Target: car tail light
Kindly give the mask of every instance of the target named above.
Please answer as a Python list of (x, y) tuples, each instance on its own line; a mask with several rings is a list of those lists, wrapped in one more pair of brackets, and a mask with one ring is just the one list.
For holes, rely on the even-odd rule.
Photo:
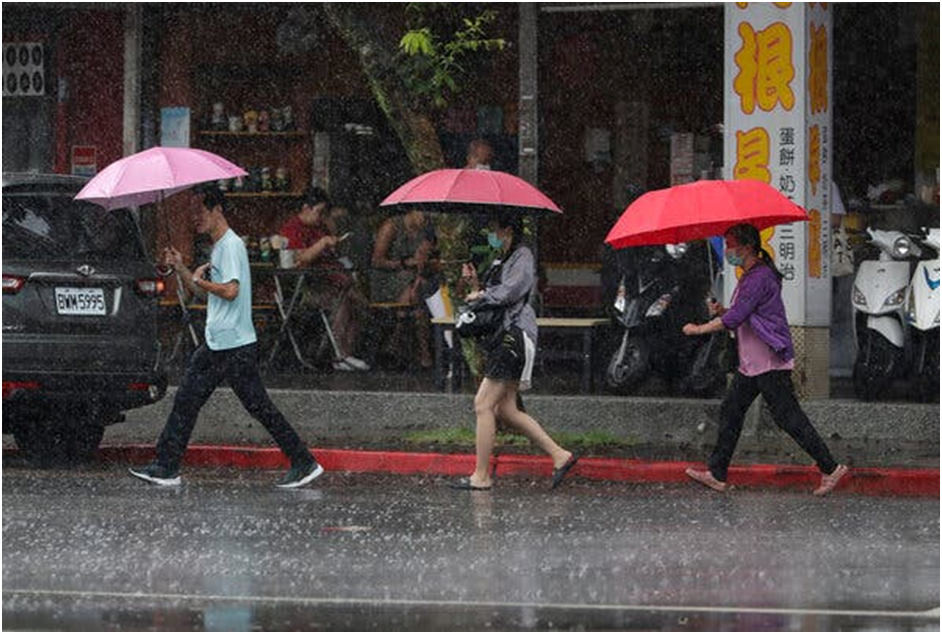
[(158, 386), (149, 383), (139, 382), (133, 382), (128, 384), (127, 389), (130, 391), (147, 392), (149, 397), (153, 400), (156, 401), (160, 393)]
[(2, 288), (4, 294), (14, 294), (20, 291), (25, 284), (26, 280), (24, 277), (4, 274), (2, 276)]
[(144, 278), (136, 279), (136, 289), (139, 294), (145, 297), (156, 297), (163, 294), (165, 287), (165, 283), (162, 279)]
[(15, 392), (23, 390), (38, 390), (40, 387), (39, 383), (34, 381), (2, 381), (2, 398), (5, 400), (11, 397)]

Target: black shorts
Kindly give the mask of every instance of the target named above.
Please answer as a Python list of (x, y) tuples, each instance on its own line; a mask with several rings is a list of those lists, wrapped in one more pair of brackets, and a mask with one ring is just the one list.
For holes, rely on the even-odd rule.
[(520, 381), (526, 362), (524, 338), (522, 331), (517, 326), (512, 326), (507, 330), (503, 331), (486, 349), (486, 361), (484, 374), (486, 378), (498, 381)]

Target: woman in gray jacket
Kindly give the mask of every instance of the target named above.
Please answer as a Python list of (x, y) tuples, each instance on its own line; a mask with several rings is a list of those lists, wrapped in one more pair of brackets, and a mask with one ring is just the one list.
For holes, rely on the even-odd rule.
[(553, 459), (552, 487), (556, 488), (578, 459), (575, 455), (556, 444), (535, 420), (517, 407), (517, 392), (529, 389), (537, 340), (536, 316), (528, 300), (536, 282), (536, 268), (533, 253), (522, 244), (523, 226), (520, 212), (502, 212), (491, 220), (488, 239), (491, 246), (501, 251), (487, 277), (487, 286), (483, 289), (471, 264), (464, 265), (463, 276), (473, 290), (465, 299), (469, 302), (475, 301), (504, 308), (503, 326), (497, 333), (483, 343), (486, 359), (484, 377), (474, 401), (476, 420), (476, 467), (474, 473), (453, 483), (454, 488), (469, 490), (489, 490), (492, 485), (489, 467), (495, 441), (497, 418), (517, 429)]

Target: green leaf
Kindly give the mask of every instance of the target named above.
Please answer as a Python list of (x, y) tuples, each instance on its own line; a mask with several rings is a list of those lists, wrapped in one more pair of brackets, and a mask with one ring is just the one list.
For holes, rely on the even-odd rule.
[(408, 31), (402, 38), (400, 42), (400, 48), (408, 55), (413, 56), (417, 55), (434, 56), (434, 36), (428, 27), (420, 29)]

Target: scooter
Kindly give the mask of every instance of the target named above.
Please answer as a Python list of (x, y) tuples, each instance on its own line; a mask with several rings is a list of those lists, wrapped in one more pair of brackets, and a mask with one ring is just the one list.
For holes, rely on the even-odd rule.
[(940, 232), (938, 228), (925, 230), (926, 235), (920, 242), (924, 251), (924, 259), (917, 263), (907, 291), (904, 317), (911, 330), (912, 362), (910, 372), (921, 400), (939, 399), (940, 359), (939, 355), (940, 349), (940, 263), (939, 258)]
[(639, 249), (633, 270), (623, 275), (616, 294), (614, 320), (625, 329), (621, 339), (606, 368), (605, 381), (608, 388), (621, 393), (631, 393), (654, 371), (663, 376), (678, 393), (700, 396), (712, 395), (726, 382), (720, 361), (724, 339), (716, 335), (705, 337), (686, 337), (681, 330), (685, 323), (705, 318), (705, 296), (711, 287), (714, 268), (711, 261), (709, 274), (697, 274), (695, 250), (688, 243)]
[(858, 352), (853, 371), (853, 383), (856, 396), (862, 400), (874, 400), (883, 395), (894, 379), (904, 376), (906, 368), (906, 342), (903, 310), (911, 275), (910, 259), (921, 255), (921, 249), (904, 232), (867, 229), (871, 244), (879, 249), (879, 259), (862, 261), (855, 278), (852, 299), (855, 314), (854, 323)]

